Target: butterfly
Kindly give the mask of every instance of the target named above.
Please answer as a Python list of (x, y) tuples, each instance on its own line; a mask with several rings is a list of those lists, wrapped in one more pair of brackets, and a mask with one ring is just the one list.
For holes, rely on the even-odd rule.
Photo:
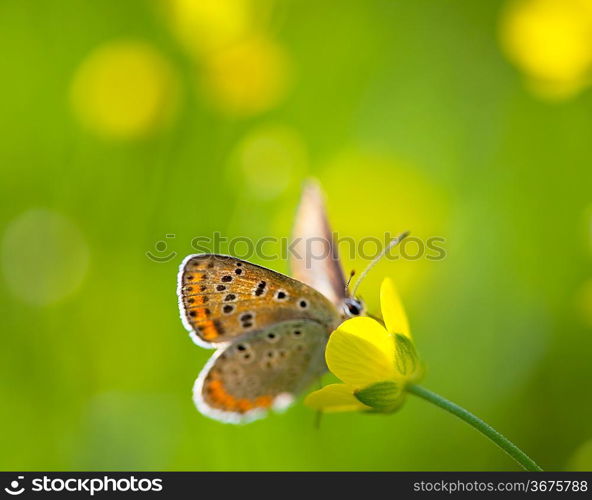
[(345, 319), (365, 314), (363, 302), (350, 295), (326, 213), (323, 195), (318, 184), (310, 182), (305, 185), (295, 219), (290, 265), (293, 277), (254, 264), (231, 256), (212, 254), (190, 255), (183, 260), (178, 274), (177, 293), (181, 319), (194, 342), (203, 347), (217, 349), (196, 379), (193, 392), (194, 401), (199, 411), (206, 416), (228, 423), (243, 423), (265, 416), (270, 409), (282, 409), (290, 405), (296, 396), (327, 370), (323, 353), (330, 334)]

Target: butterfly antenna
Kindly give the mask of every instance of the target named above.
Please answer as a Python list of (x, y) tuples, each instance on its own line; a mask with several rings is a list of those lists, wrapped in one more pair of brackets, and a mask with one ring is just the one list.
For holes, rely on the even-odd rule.
[(386, 254), (389, 250), (400, 243), (403, 239), (407, 237), (410, 233), (409, 231), (405, 231), (398, 236), (392, 239), (385, 247), (377, 257), (373, 259), (361, 274), (356, 282), (351, 294), (354, 298), (358, 289), (361, 283), (366, 277), (370, 271)]
[(355, 274), (356, 273), (355, 270), (352, 270), (348, 279), (345, 285), (345, 291), (347, 292), (348, 289), (351, 281)]

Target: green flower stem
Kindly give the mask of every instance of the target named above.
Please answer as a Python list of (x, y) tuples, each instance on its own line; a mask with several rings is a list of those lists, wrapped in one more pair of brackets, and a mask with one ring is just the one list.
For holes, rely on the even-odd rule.
[(407, 387), (407, 391), (451, 413), (472, 426), (495, 443), (523, 467), (526, 471), (541, 471), (543, 470), (527, 455), (519, 448), (504, 436), (489, 425), (465, 409), (429, 390), (417, 385), (411, 385)]

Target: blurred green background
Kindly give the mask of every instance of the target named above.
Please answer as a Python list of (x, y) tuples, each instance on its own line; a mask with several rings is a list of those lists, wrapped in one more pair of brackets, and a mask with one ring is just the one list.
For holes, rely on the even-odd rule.
[[(592, 469), (592, 93), (588, 87), (592, 57), (592, 8), (588, 0), (463, 1), (334, 0), (330, 1), (182, 0), (156, 2), (0, 0), (0, 218), (2, 327), (0, 357), (0, 469), (330, 470), (515, 470), (515, 464), (479, 434), (440, 410), (412, 398), (395, 416), (328, 415), (316, 430), (313, 412), (298, 403), (286, 413), (244, 426), (227, 426), (197, 413), (190, 398), (193, 381), (211, 353), (192, 344), (179, 320), (175, 292), (177, 267), (197, 236), (288, 236), (303, 178), (317, 176), (325, 187), (332, 223), (340, 235), (358, 239), (410, 229), (417, 237), (444, 236), (447, 258), (436, 262), (423, 259), (381, 263), (361, 290), (372, 311), (378, 312), (378, 283), (388, 274), (398, 282), (420, 352), (429, 367), (424, 385), (473, 411), (518, 443), (547, 470)], [(365, 262), (345, 256), (345, 269), (360, 269)], [(254, 260), (286, 273), (286, 261), (265, 262)], [(157, 263), (146, 252), (165, 259)]]

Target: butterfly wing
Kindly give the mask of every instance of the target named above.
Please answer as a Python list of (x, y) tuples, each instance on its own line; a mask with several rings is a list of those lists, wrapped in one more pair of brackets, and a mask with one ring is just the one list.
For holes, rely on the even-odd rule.
[(324, 350), (328, 337), (328, 332), (321, 324), (315, 321), (302, 319), (285, 321), (241, 338), (214, 354), (199, 376), (194, 387), (194, 400), (198, 408), (203, 414), (222, 421), (234, 423), (247, 422), (264, 416), (270, 408), (280, 409), (289, 405), (295, 396), (326, 370), (324, 359)]
[(295, 279), (307, 284), (325, 295), (336, 307), (340, 307), (346, 297), (346, 283), (338, 255), (337, 246), (327, 217), (323, 195), (319, 185), (315, 182), (310, 181), (305, 184), (295, 220), (293, 232), (293, 250), (290, 263), (292, 275)]
[(197, 344), (210, 347), (291, 319), (304, 319), (315, 321), (330, 331), (338, 325), (339, 317), (336, 308), (320, 293), (310, 287), (291, 278), (276, 272), (233, 257), (211, 254), (201, 254), (188, 256), (181, 265), (178, 277), (178, 291), (180, 313), (184, 324)]

